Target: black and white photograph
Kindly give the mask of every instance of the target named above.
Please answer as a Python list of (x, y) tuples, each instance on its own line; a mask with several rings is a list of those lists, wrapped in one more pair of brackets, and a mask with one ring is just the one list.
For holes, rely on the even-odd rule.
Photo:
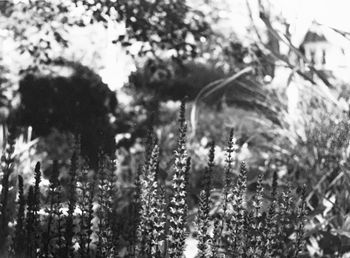
[(0, 258), (350, 258), (350, 0), (0, 0)]

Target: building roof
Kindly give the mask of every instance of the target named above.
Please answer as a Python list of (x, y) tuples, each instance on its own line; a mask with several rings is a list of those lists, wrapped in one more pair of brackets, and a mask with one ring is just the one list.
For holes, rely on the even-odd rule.
[(310, 43), (323, 42), (328, 42), (328, 41), (323, 33), (319, 31), (308, 30), (303, 40), (302, 44)]

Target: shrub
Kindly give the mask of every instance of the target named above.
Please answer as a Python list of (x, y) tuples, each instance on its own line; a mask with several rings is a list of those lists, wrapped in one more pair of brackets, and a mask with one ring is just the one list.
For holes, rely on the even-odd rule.
[(82, 151), (84, 155), (88, 156), (93, 164), (97, 164), (97, 154), (99, 147), (108, 153), (112, 153), (114, 148), (114, 135), (126, 124), (120, 119), (117, 129), (116, 124), (112, 123), (112, 119), (117, 119), (122, 111), (117, 113), (118, 105), (115, 93), (110, 90), (107, 85), (103, 83), (100, 77), (90, 69), (78, 63), (65, 62), (56, 64), (61, 69), (72, 69), (72, 75), (68, 77), (60, 75), (47, 76), (49, 75), (28, 74), (21, 80), (19, 91), (21, 95), (21, 105), (18, 109), (18, 119), (17, 123), (22, 126), (32, 126), (34, 135), (39, 136), (47, 136), (55, 129), (62, 133), (69, 133), (76, 134), (81, 136)]

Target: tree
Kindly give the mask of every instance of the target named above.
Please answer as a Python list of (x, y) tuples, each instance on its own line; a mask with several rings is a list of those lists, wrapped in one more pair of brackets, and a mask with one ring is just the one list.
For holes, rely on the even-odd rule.
[(116, 22), (125, 25), (125, 33), (121, 35), (116, 35), (115, 43), (119, 42), (125, 47), (129, 47), (138, 42), (142, 45), (138, 52), (140, 56), (150, 53), (158, 55), (159, 51), (170, 50), (174, 58), (180, 60), (187, 57), (196, 55), (196, 42), (208, 35), (209, 26), (205, 21), (202, 13), (192, 9), (182, 0), (161, 1), (157, 0), (123, 0), (119, 1), (111, 0), (99, 0), (95, 1), (79, 0), (67, 0), (63, 1), (53, 0), (46, 1), (36, 0), (21, 1), (15, 4), (11, 0), (1, 1), (0, 11), (3, 15), (0, 29), (8, 31), (18, 45), (19, 50), (23, 53), (27, 52), (39, 63), (49, 63), (53, 56), (52, 52), (59, 46), (68, 47), (69, 42), (65, 35), (70, 26), (86, 26), (94, 22), (102, 23), (107, 27), (109, 22)]

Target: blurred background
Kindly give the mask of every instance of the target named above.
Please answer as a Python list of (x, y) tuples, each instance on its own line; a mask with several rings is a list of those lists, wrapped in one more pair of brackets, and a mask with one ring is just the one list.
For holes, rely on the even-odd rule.
[[(175, 147), (177, 122), (176, 118), (180, 101), (186, 97), (189, 128), (188, 145), (193, 161), (191, 184), (193, 203), (197, 201), (209, 143), (216, 141), (216, 187), (222, 187), (220, 179), (229, 128), (234, 128), (237, 146), (237, 160), (245, 160), (249, 167), (249, 178), (253, 182), (259, 172), (263, 172), (266, 182), (271, 181), (271, 174), (276, 171), (281, 182), (305, 183), (309, 186), (308, 205), (311, 211), (333, 224), (327, 214), (337, 204), (336, 195), (343, 190), (338, 184), (342, 179), (341, 169), (345, 166), (348, 152), (350, 57), (350, 23), (348, 19), (349, 0), (297, 0), (293, 1), (243, 0), (93, 0), (12, 0), (0, 2), (0, 144), (5, 145), (8, 128), (15, 126), (20, 129), (17, 133), (16, 153), (19, 158), (19, 171), (30, 174), (35, 162), (39, 160), (43, 162), (44, 173), (49, 173), (54, 160), (58, 160), (60, 168), (66, 170), (75, 136), (80, 136), (83, 155), (88, 158), (91, 166), (96, 166), (99, 149), (109, 153), (118, 152), (120, 182), (128, 190), (142, 160), (143, 142), (149, 128), (154, 128), (161, 146), (160, 175), (166, 182), (172, 167), (171, 154)], [(344, 221), (350, 207), (350, 202), (344, 201), (340, 207)]]

